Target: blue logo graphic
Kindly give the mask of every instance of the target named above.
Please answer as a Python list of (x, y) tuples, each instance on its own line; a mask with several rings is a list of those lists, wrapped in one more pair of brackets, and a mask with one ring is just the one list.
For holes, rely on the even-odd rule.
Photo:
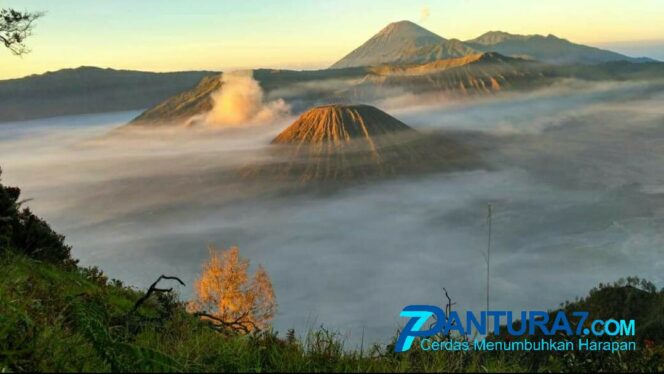
[(395, 352), (403, 352), (410, 349), (415, 337), (422, 337), (435, 335), (440, 332), (441, 328), (439, 323), (437, 323), (428, 330), (420, 330), (433, 315), (437, 321), (445, 320), (445, 314), (440, 308), (428, 305), (411, 305), (405, 307), (400, 314), (401, 317), (406, 317), (410, 319), (399, 336), (396, 343)]
[[(604, 336), (635, 336), (635, 320), (588, 320), (589, 313), (584, 311), (570, 312), (575, 323), (571, 323), (567, 314), (563, 310), (551, 314), (544, 311), (522, 311), (514, 317), (512, 311), (483, 311), (477, 315), (471, 311), (467, 311), (463, 320), (456, 311), (451, 311), (448, 316), (440, 307), (429, 305), (408, 305), (401, 311), (400, 316), (409, 319), (398, 337), (395, 348), (395, 352), (404, 352), (410, 349), (416, 337), (429, 337), (440, 333), (445, 336), (455, 331), (459, 336), (468, 336), (475, 332), (481, 335), (485, 335), (490, 332), (497, 336), (501, 334), (501, 329), (506, 328), (508, 334), (512, 336), (534, 335), (539, 334), (550, 336), (560, 334), (581, 336), (585, 335)], [(519, 328), (514, 325), (515, 321), (521, 321)]]

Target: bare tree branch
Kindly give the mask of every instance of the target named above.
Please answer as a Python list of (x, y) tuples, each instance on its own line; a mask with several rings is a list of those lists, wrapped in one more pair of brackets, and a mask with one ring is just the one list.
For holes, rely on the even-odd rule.
[(0, 9), (0, 42), (14, 54), (20, 56), (30, 52), (29, 48), (25, 44), (25, 39), (32, 35), (32, 31), (34, 26), (34, 22), (44, 14), (40, 12), (22, 12), (10, 8), (8, 9)]
[(261, 331), (254, 322), (247, 318), (249, 313), (244, 313), (237, 318), (236, 320), (232, 321), (226, 321), (216, 316), (210, 314), (206, 312), (197, 312), (193, 315), (205, 319), (209, 320), (215, 325), (221, 327), (225, 329), (229, 329), (235, 331), (240, 331), (246, 333), (253, 331)]
[(137, 301), (132, 309), (129, 313), (130, 315), (136, 312), (141, 305), (155, 292), (160, 293), (170, 292), (174, 289), (170, 288), (167, 289), (157, 288), (157, 284), (162, 280), (175, 280), (185, 287), (185, 283), (180, 279), (178, 277), (161, 275), (149, 288), (145, 295), (138, 300)]

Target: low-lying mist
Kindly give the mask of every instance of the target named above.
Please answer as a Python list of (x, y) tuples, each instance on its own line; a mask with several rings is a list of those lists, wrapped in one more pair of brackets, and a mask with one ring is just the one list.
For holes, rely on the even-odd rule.
[(284, 116), (269, 125), (192, 131), (186, 129), (138, 131), (109, 137), (103, 135), (135, 116), (133, 112), (64, 118), (0, 125), (0, 156), (4, 184), (21, 186), (29, 206), (62, 233), (83, 265), (98, 265), (111, 276), (143, 288), (161, 274), (179, 275), (189, 286), (179, 290), (186, 299), (211, 242), (222, 248), (235, 245), (255, 264), (262, 263), (273, 280), (279, 308), (274, 327), (282, 332), (294, 326), (300, 334), (319, 323), (347, 334), (354, 343), (363, 333), (366, 341), (386, 341), (403, 321), (397, 315), (406, 303), (443, 304), (442, 287), (447, 289), (460, 310), (483, 308), (487, 203), (493, 204), (491, 308), (511, 310), (555, 308), (561, 301), (585, 294), (595, 284), (634, 274), (664, 285), (664, 104), (664, 89), (653, 83), (617, 83), (593, 85), (572, 83), (530, 94), (513, 94), (469, 101), (442, 102), (422, 97), (417, 107), (405, 106), (406, 97), (380, 107), (418, 130), (429, 132), (453, 132), (478, 151), (487, 168), (389, 179), (341, 188), (331, 193), (271, 194), (273, 185), (249, 186), (233, 172), (239, 167), (270, 160), (269, 141), (293, 119)]

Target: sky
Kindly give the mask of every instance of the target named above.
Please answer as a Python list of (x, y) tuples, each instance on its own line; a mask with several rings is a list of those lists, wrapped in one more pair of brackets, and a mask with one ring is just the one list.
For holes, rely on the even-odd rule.
[(498, 30), (523, 34), (553, 34), (576, 42), (604, 47), (630, 54), (646, 54), (652, 57), (664, 57), (664, 1), (656, 0), (437, 0), (420, 1), (374, 0), (323, 0), (234, 1), (198, 0), (183, 2), (148, 0), (137, 1), (125, 0), (102, 1), (76, 0), (48, 1), (44, 0), (0, 0), (0, 7), (45, 12), (27, 43), (33, 52), (23, 57), (14, 57), (7, 51), (0, 51), (0, 80), (82, 65), (153, 71), (204, 70), (223, 70), (259, 67), (308, 69), (326, 67), (358, 46), (390, 22), (409, 19), (446, 38), (471, 39), (487, 31)]

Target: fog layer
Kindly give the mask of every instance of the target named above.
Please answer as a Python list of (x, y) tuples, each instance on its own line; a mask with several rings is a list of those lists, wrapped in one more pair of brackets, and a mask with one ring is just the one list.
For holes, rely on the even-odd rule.
[[(417, 107), (402, 105), (409, 100), (386, 102), (384, 109), (414, 128), (431, 132), (463, 132), (461, 138), (479, 151), (487, 168), (393, 179), (339, 189), (331, 194), (302, 193), (283, 195), (271, 192), (272, 186), (248, 186), (232, 171), (244, 165), (266, 161), (270, 139), (289, 124), (291, 118), (281, 118), (269, 125), (206, 131), (175, 130), (169, 133), (136, 133), (130, 138), (101, 136), (134, 116), (135, 112), (64, 118), (0, 125), (0, 157), (4, 184), (21, 186), (31, 208), (64, 234), (83, 265), (98, 265), (111, 276), (143, 288), (161, 274), (178, 275), (191, 285), (207, 255), (207, 245), (213, 243), (220, 247), (235, 245), (255, 264), (262, 263), (273, 279), (279, 310), (274, 326), (282, 332), (294, 326), (299, 333), (320, 323), (347, 334), (353, 342), (364, 332), (365, 339), (386, 341), (402, 321), (397, 316), (405, 304), (442, 304), (442, 287), (446, 287), (460, 310), (483, 308), (486, 236), (486, 204), (493, 204), (492, 309), (554, 308), (561, 302), (584, 294), (595, 284), (635, 274), (663, 285), (664, 277), (664, 92), (660, 85), (643, 83), (588, 85), (569, 81), (567, 85), (529, 95), (513, 95), (451, 104), (422, 99)], [(191, 296), (191, 287), (179, 289), (185, 298)]]

